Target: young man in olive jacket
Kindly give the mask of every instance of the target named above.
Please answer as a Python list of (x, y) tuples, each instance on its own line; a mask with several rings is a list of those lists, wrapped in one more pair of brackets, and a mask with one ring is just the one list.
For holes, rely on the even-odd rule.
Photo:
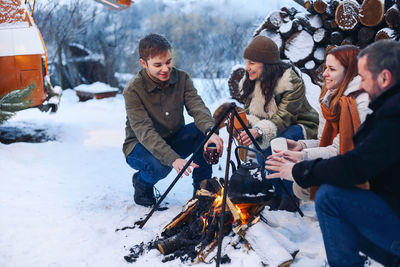
[[(133, 175), (133, 185), (135, 189), (134, 200), (138, 205), (149, 206), (155, 204), (155, 198), (153, 192), (154, 185), (161, 179), (165, 178), (173, 168), (179, 173), (187, 163), (186, 158), (201, 144), (209, 130), (215, 125), (211, 114), (194, 87), (191, 78), (184, 72), (172, 67), (171, 45), (163, 36), (156, 34), (149, 34), (139, 42), (140, 65), (144, 68), (129, 83), (124, 90), (123, 94), (125, 102), (127, 116), (126, 127), (126, 137), (123, 148), (127, 163), (133, 168), (139, 171)], [(198, 153), (188, 168), (184, 173), (187, 177), (193, 170), (193, 184), (196, 190), (202, 180), (211, 178), (212, 171), (211, 166), (206, 163), (201, 153)], [(204, 146), (205, 149), (209, 143), (213, 143), (217, 146), (217, 150), (222, 156), (223, 141), (217, 134), (213, 134)], [(183, 113), (184, 106), (195, 122), (185, 125)]]
[[(320, 159), (305, 161), (296, 164), (277, 158), (267, 160), (267, 169), (279, 171), (269, 177), (283, 177), (289, 180), (294, 180), (303, 188), (322, 185), (317, 192), (315, 199), (315, 205), (322, 232), (329, 265), (333, 266), (364, 266), (365, 258), (360, 255), (360, 251), (387, 266), (399, 266), (400, 262), (400, 143), (399, 139), (400, 127), (400, 42), (384, 40), (374, 43), (359, 53), (358, 70), (362, 80), (360, 88), (367, 92), (371, 100), (369, 107), (374, 111), (366, 119), (354, 136), (355, 148), (345, 154), (324, 160)], [(360, 189), (369, 187), (370, 190)]]

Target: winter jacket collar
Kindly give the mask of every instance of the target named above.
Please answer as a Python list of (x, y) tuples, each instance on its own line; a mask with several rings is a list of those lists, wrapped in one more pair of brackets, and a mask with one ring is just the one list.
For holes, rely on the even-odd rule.
[(360, 90), (361, 77), (360, 76), (356, 76), (351, 80), (343, 94), (343, 95), (347, 96), (359, 90)]
[[(143, 69), (140, 71), (140, 75), (145, 79), (143, 79), (144, 87), (148, 92), (152, 92), (158, 88), (160, 89), (160, 84), (157, 83), (152, 80), (147, 73), (145, 69)], [(172, 68), (171, 75), (170, 73), (170, 78), (167, 82), (163, 87), (167, 87), (176, 83), (178, 79), (177, 76), (177, 72), (175, 68)]]
[(398, 83), (389, 88), (370, 103), (369, 108), (373, 110), (377, 110), (379, 108), (384, 104), (386, 100), (395, 94), (400, 93), (400, 83)]

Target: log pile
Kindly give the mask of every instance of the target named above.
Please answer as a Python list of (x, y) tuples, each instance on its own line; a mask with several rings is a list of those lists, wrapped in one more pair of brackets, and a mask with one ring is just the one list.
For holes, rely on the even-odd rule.
[[(255, 32), (254, 36), (259, 35), (264, 35), (273, 39), (281, 50), (281, 58), (289, 60), (306, 73), (310, 75), (314, 83), (322, 85), (322, 69), (321, 65), (324, 59), (324, 51), (330, 45), (354, 44), (362, 48), (376, 40), (385, 39), (399, 40), (400, 32), (400, 9), (398, 0), (309, 0), (293, 0), (306, 9), (306, 12), (301, 12), (295, 8), (284, 7), (269, 14)], [(231, 86), (231, 96), (233, 90)]]

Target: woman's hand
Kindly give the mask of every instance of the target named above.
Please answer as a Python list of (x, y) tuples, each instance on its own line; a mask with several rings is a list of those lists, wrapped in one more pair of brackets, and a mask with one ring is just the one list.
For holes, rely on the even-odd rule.
[(265, 162), (266, 166), (265, 168), (268, 170), (274, 171), (276, 172), (268, 175), (267, 174), (267, 178), (270, 179), (277, 178), (281, 178), (285, 179), (289, 181), (294, 181), (292, 174), (292, 170), (295, 163), (277, 156), (273, 155), (272, 157)]
[(299, 162), (304, 160), (304, 156), (302, 151), (279, 151), (279, 152), (272, 155), (267, 158), (267, 159), (271, 159), (274, 157), (281, 157), (295, 163)]
[(285, 140), (287, 140), (288, 150), (295, 151), (302, 151), (303, 149), (303, 148), (300, 142), (288, 139)]
[[(250, 146), (252, 143), (251, 139), (250, 138), (247, 134), (246, 131), (242, 131), (237, 138), (242, 144), (246, 146)], [(254, 139), (257, 139), (259, 136), (258, 130), (254, 128), (249, 129), (249, 130)]]

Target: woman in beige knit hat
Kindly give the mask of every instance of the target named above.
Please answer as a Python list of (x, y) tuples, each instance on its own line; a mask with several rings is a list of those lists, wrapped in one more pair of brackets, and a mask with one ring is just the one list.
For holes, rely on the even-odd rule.
[[(294, 140), (305, 139), (313, 139), (317, 137), (318, 119), (318, 113), (311, 107), (306, 98), (304, 82), (295, 70), (292, 65), (280, 60), (280, 53), (278, 47), (270, 38), (263, 36), (256, 36), (245, 49), (243, 55), (246, 62), (246, 74), (241, 81), (239, 87), (241, 94), (241, 100), (244, 102), (251, 133), (263, 150), (265, 156), (271, 155), (270, 141), (276, 137), (283, 137)], [(297, 211), (293, 203), (283, 190), (276, 179), (272, 181), (275, 188), (275, 195), (270, 201), (269, 205), (272, 210), (277, 209), (291, 211)], [(244, 131), (238, 136), (243, 144), (248, 146), (252, 144), (251, 140)], [(292, 184), (293, 183), (285, 180), (284, 183), (289, 192), (293, 195)], [(261, 161), (260, 157), (257, 161)]]

